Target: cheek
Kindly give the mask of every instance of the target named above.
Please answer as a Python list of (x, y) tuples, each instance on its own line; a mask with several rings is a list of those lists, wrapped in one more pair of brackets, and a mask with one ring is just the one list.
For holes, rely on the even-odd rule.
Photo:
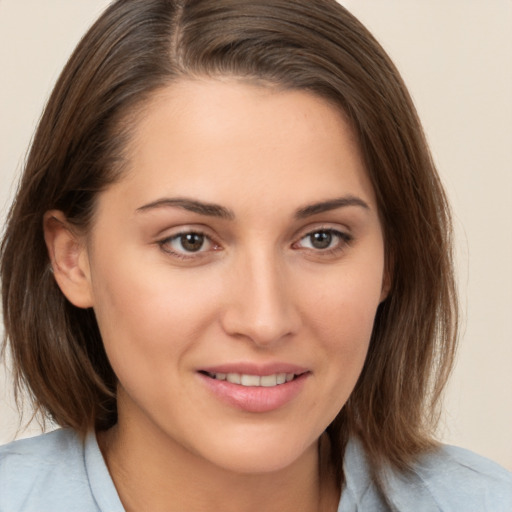
[(348, 265), (335, 274), (326, 277), (324, 282), (320, 281), (314, 286), (309, 285), (309, 299), (305, 305), (304, 310), (309, 312), (315, 325), (324, 332), (326, 338), (338, 343), (341, 339), (346, 345), (354, 344), (359, 345), (361, 340), (369, 340), (373, 326), (376, 311), (380, 303), (382, 291), (382, 266), (378, 260), (375, 265)]
[(105, 265), (102, 269), (97, 268), (93, 287), (95, 312), (106, 350), (112, 365), (119, 377), (124, 368), (136, 368), (149, 374), (170, 357), (175, 358), (192, 349), (200, 334), (211, 321), (216, 300), (215, 287), (205, 286), (202, 279), (191, 279), (186, 272), (144, 264), (128, 264), (129, 257), (124, 262), (114, 265)]
[(310, 335), (320, 341), (325, 364), (320, 365), (324, 376), (329, 380), (333, 412), (336, 414), (346, 401), (357, 381), (365, 361), (373, 328), (376, 311), (380, 303), (382, 284), (382, 266), (378, 259), (370, 265), (348, 265), (326, 282), (310, 288), (309, 301), (304, 304), (304, 311), (308, 311), (310, 328), (314, 331)]

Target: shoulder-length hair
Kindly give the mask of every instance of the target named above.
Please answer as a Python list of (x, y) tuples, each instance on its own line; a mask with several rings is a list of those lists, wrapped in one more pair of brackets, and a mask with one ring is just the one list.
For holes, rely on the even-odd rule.
[(303, 89), (326, 99), (346, 114), (356, 135), (376, 195), (385, 238), (387, 266), (392, 282), (388, 298), (378, 308), (367, 360), (353, 393), (329, 429), (333, 459), (341, 476), (342, 453), (348, 436), (358, 435), (375, 467), (385, 461), (404, 470), (417, 454), (434, 446), (432, 433), (436, 423), (440, 394), (451, 368), (456, 342), (457, 308), (451, 256), (451, 221), (446, 199), (413, 104), (396, 68), (374, 38), (349, 12), (333, 0), (119, 0), (111, 4), (78, 45), (55, 86), (38, 127), (15, 200), (10, 211), (1, 250), (2, 296), (6, 338), (13, 357), (17, 390), (28, 388), (36, 409), (60, 425), (71, 427), (83, 434), (90, 428), (107, 429), (116, 423), (116, 378), (106, 356), (93, 310), (75, 308), (60, 291), (54, 280), (44, 240), (42, 222), (45, 211), (60, 209), (74, 225), (86, 230), (92, 221), (97, 194), (123, 175), (123, 152), (141, 109), (157, 90), (183, 78), (229, 76), (287, 89)]

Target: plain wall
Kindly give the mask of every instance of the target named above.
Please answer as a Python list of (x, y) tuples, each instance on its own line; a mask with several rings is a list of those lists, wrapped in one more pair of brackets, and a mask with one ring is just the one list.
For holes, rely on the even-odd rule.
[[(484, 2), (469, 0), (344, 0), (344, 4), (368, 26), (397, 64), (409, 87), (423, 121), (433, 154), (453, 205), (456, 227), (457, 267), (463, 317), (458, 363), (448, 390), (440, 437), (447, 442), (470, 448), (497, 461), (512, 470), (512, 260), (512, 0), (491, 0)], [(2, 221), (34, 129), (45, 101), (64, 63), (82, 34), (108, 2), (103, 0), (0, 0), (0, 212)], [(18, 415), (11, 400), (9, 376), (0, 367), (0, 443), (38, 431), (37, 425), (17, 435)]]

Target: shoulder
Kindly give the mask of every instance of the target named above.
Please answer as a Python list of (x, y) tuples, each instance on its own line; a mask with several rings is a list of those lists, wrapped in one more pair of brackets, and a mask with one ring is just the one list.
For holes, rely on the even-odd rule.
[[(397, 502), (402, 502), (408, 506), (413, 506), (420, 496), (424, 497), (425, 502), (435, 504), (436, 508), (423, 508), (413, 507), (416, 510), (426, 510), (478, 512), (512, 512), (512, 474), (494, 462), (465, 449), (443, 445), (437, 450), (422, 456), (413, 467), (411, 473), (404, 475), (395, 473), (388, 478), (390, 489)], [(406, 488), (407, 484), (415, 491), (413, 496)]]
[(84, 458), (84, 444), (73, 430), (62, 429), (33, 438), (16, 441), (0, 448), (0, 512), (33, 511), (40, 510), (65, 511), (93, 511), (97, 510), (90, 492)]
[(424, 479), (425, 484), (431, 486), (433, 491), (439, 496), (445, 495), (450, 496), (473, 503), (481, 503), (480, 509), (473, 506), (474, 510), (512, 511), (512, 474), (504, 468), (492, 461), (463, 448), (444, 445), (434, 452), (423, 457), (417, 468), (417, 474)]
[(29, 457), (39, 457), (44, 456), (51, 463), (53, 460), (61, 458), (59, 452), (80, 451), (80, 442), (75, 432), (69, 429), (60, 429), (52, 432), (29, 438), (20, 440), (1, 446), (0, 447), (0, 463), (4, 464), (11, 463), (21, 457), (25, 460)]
[(416, 512), (512, 512), (512, 474), (494, 462), (464, 449), (443, 445), (431, 452), (422, 454), (407, 472), (400, 472), (388, 466), (383, 468), (378, 473), (381, 485), (377, 486), (372, 477), (373, 472), (360, 442), (356, 439), (351, 439), (345, 452), (344, 468), (346, 484), (339, 507), (339, 512), (362, 510), (382, 511), (391, 509), (400, 512), (408, 512), (412, 510)]

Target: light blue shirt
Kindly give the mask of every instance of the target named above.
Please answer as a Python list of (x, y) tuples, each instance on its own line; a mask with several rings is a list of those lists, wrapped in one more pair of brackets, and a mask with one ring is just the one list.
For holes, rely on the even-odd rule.
[[(512, 512), (512, 474), (493, 462), (462, 449), (446, 446), (434, 453), (423, 456), (410, 474), (397, 473), (390, 470), (384, 472), (383, 476), (388, 504), (384, 502), (371, 480), (364, 453), (359, 443), (353, 439), (347, 446), (344, 461), (346, 484), (343, 490), (338, 512), (375, 512), (392, 510), (402, 512), (487, 512)], [(125, 512), (122, 505), (99, 448), (94, 434), (90, 434), (83, 444), (73, 431), (61, 429), (48, 434), (16, 442), (0, 447), (0, 512)]]

